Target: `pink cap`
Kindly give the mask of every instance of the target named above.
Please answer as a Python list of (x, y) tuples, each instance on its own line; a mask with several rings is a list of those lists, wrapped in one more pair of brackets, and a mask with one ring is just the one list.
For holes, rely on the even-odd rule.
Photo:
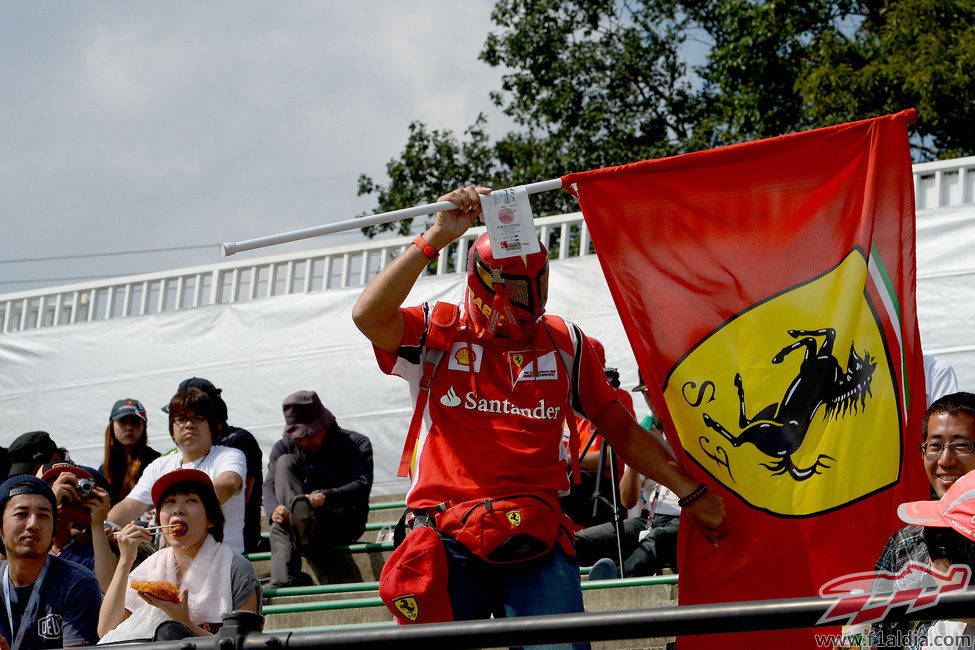
[(975, 541), (975, 472), (969, 472), (956, 481), (940, 500), (908, 502), (900, 505), (897, 512), (899, 518), (906, 523), (930, 527), (952, 528), (969, 539)]

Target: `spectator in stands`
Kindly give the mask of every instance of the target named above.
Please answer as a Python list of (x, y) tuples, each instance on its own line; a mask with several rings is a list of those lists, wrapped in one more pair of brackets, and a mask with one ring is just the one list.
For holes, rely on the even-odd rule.
[(14, 475), (0, 485), (0, 535), (6, 560), (0, 562), (3, 587), (0, 591), (5, 615), (0, 615), (0, 634), (9, 646), (15, 648), (54, 648), (91, 645), (98, 641), (97, 616), (102, 597), (97, 581), (90, 571), (74, 563), (49, 555), (57, 520), (57, 508), (54, 494), (47, 484), (36, 476)]
[[(258, 550), (261, 543), (261, 498), (260, 489), (263, 479), (263, 455), (259, 444), (253, 435), (246, 430), (228, 424), (228, 408), (222, 397), (222, 390), (205, 378), (193, 377), (181, 382), (177, 391), (182, 391), (190, 387), (198, 388), (209, 395), (216, 408), (216, 427), (213, 431), (213, 444), (240, 450), (246, 458), (247, 470), (244, 489), (245, 509), (244, 540), (245, 552), (250, 553)], [(169, 407), (163, 407), (164, 413)]]
[(48, 433), (44, 431), (33, 431), (21, 435), (12, 442), (9, 448), (9, 453), (11, 462), (10, 476), (25, 474), (35, 475), (38, 469), (45, 464), (66, 460), (66, 452), (55, 444)]
[(84, 566), (95, 574), (103, 591), (107, 589), (115, 569), (116, 559), (110, 547), (105, 528), (105, 520), (111, 504), (107, 489), (107, 481), (95, 470), (66, 462), (45, 465), (40, 471), (42, 480), (52, 487), (57, 505), (57, 521), (51, 550), (51, 554)]
[[(106, 641), (127, 641), (141, 639), (166, 640), (213, 635), (222, 624), (223, 615), (235, 610), (261, 611), (261, 590), (253, 565), (222, 542), (224, 528), (223, 513), (212, 482), (207, 474), (195, 469), (179, 469), (163, 475), (152, 486), (151, 497), (168, 545), (132, 569), (139, 544), (150, 540), (146, 529), (134, 523), (127, 524), (118, 535), (120, 554), (118, 565), (98, 615), (98, 629)], [(131, 582), (167, 581), (176, 587), (178, 603), (131, 588)]]
[[(616, 457), (615, 480), (618, 485), (622, 478), (625, 464), (608, 446), (603, 458), (602, 472), (600, 469), (600, 457), (604, 439), (589, 420), (581, 418), (576, 422), (579, 429), (578, 448), (575, 453), (580, 454), (580, 482), (571, 484), (569, 495), (559, 499), (564, 513), (570, 517), (579, 529), (615, 521), (614, 502), (622, 517), (626, 517), (619, 503), (618, 492), (614, 495), (614, 474), (610, 465), (611, 459)], [(620, 389), (619, 373), (616, 368), (607, 368), (604, 348), (600, 341), (590, 336), (589, 340), (610, 383), (617, 393), (617, 397), (629, 413), (634, 414), (632, 399), (627, 391)]]
[[(478, 238), (469, 252), (465, 308), (447, 303), (400, 308), (436, 252), (464, 234), (481, 213), (481, 196), (489, 189), (466, 187), (440, 197), (459, 207), (437, 214), (433, 225), (368, 284), (353, 309), (353, 321), (372, 343), (382, 371), (408, 378), (416, 404), (400, 471), (409, 470), (414, 481), (406, 498), (416, 524), (399, 549), (408, 548), (412, 539), (430, 540), (427, 525), (436, 525), (446, 558), (448, 594), (454, 620), (583, 611), (580, 583), (570, 535), (566, 534), (556, 494), (568, 486), (565, 461), (560, 459), (563, 421), (571, 408), (591, 420), (624, 459), (644, 473), (668, 485), (684, 498), (687, 517), (714, 544), (727, 535), (723, 500), (695, 480), (643, 431), (617, 399), (589, 342), (575, 325), (544, 313), (548, 282), (548, 263), (546, 251), (497, 259), (486, 234)], [(465, 546), (455, 538), (481, 519), (460, 516), (460, 511), (488, 500), (511, 496), (504, 517), (520, 522), (507, 547), (487, 548), (471, 534)], [(526, 520), (520, 515), (521, 507), (545, 503)], [(486, 507), (474, 508), (476, 516), (488, 518)], [(531, 543), (522, 537), (529, 529), (536, 533)], [(492, 521), (502, 506), (492, 506)]]
[[(922, 459), (928, 479), (935, 494), (940, 498), (960, 479), (975, 468), (975, 393), (958, 392), (941, 397), (930, 405), (922, 421), (923, 442), (921, 446)], [(932, 559), (922, 526), (910, 524), (894, 532), (889, 539), (876, 563), (875, 570), (879, 572), (899, 573), (909, 564), (930, 565)], [(900, 633), (901, 637), (913, 628), (920, 634), (927, 629), (929, 621), (884, 623), (873, 626), (875, 638), (884, 639)], [(912, 584), (898, 584), (898, 589), (910, 589), (916, 586)]]
[(927, 406), (931, 406), (934, 401), (945, 395), (958, 392), (957, 378), (953, 369), (949, 364), (938, 357), (933, 355), (923, 355), (923, 362), (925, 374)]
[(116, 401), (110, 414), (110, 419), (105, 432), (105, 452), (103, 465), (98, 469), (109, 481), (111, 503), (116, 504), (129, 493), (136, 484), (146, 466), (159, 457), (160, 453), (148, 446), (147, 421), (146, 409), (140, 401), (129, 398)]
[(312, 583), (311, 577), (301, 571), (301, 557), (306, 557), (320, 575), (327, 574), (332, 567), (335, 553), (331, 547), (356, 541), (364, 531), (368, 512), (368, 501), (373, 481), (373, 455), (370, 440), (359, 433), (339, 427), (334, 417), (314, 391), (301, 391), (288, 396), (283, 403), (285, 426), (283, 436), (271, 450), (267, 478), (263, 487), (265, 509), (270, 519), (271, 587), (299, 586)]
[[(972, 523), (975, 519), (975, 473), (969, 472), (953, 483), (939, 501), (921, 501), (902, 504), (898, 509), (898, 516), (909, 525), (922, 527), (922, 534), (928, 551), (930, 566), (944, 575), (948, 575), (952, 566), (963, 565), (968, 571), (969, 585), (975, 584), (975, 575), (971, 575), (971, 567), (975, 567), (975, 533), (972, 528)], [(958, 647), (975, 647), (975, 625), (970, 617), (966, 620), (941, 620), (933, 623), (927, 628), (924, 648), (950, 645)], [(931, 594), (938, 585), (933, 579), (925, 587), (932, 588)], [(944, 643), (951, 638), (951, 643)]]
[(168, 407), (170, 434), (177, 447), (176, 451), (162, 456), (148, 465), (133, 490), (109, 511), (109, 520), (118, 524), (124, 524), (136, 519), (152, 506), (151, 486), (165, 473), (184, 468), (200, 469), (210, 476), (223, 510), (225, 520), (224, 541), (238, 553), (243, 553), (244, 499), (244, 478), (246, 474), (246, 459), (239, 450), (213, 444), (211, 432), (217, 427), (217, 409), (209, 395), (200, 389), (191, 387), (177, 393), (173, 397)]
[[(621, 502), (628, 509), (637, 508), (638, 516), (629, 518), (622, 522), (620, 546), (617, 550), (615, 526), (609, 523), (576, 532), (577, 552), (581, 565), (594, 564), (588, 580), (614, 578), (618, 573), (611, 559), (622, 553), (623, 563), (619, 573), (624, 577), (655, 575), (666, 566), (675, 566), (680, 509), (677, 496), (665, 486), (644, 477), (628, 466), (620, 483)], [(670, 446), (662, 431), (641, 374), (638, 384), (632, 391), (642, 393), (651, 412), (641, 422), (641, 426), (651, 432), (671, 454)]]

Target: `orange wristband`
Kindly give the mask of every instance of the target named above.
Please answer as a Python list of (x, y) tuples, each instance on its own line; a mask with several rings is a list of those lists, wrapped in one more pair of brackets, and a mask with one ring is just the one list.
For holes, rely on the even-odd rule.
[(435, 259), (439, 256), (439, 252), (432, 247), (421, 235), (417, 235), (412, 244), (419, 248), (427, 258), (431, 260)]

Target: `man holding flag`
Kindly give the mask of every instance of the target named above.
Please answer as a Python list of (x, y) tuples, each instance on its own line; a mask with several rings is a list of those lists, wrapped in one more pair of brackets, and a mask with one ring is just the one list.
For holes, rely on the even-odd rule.
[[(491, 190), (466, 186), (440, 198), (457, 205), (457, 209), (438, 213), (434, 224), (366, 286), (353, 311), (354, 322), (372, 343), (382, 370), (409, 379), (416, 408), (400, 470), (413, 478), (406, 502), (417, 522), (435, 526), (447, 552), (447, 589), (455, 620), (582, 611), (582, 599), (570, 535), (559, 521), (558, 492), (568, 488), (565, 459), (560, 457), (563, 420), (574, 428), (576, 413), (592, 421), (627, 463), (672, 489), (683, 500), (685, 517), (711, 546), (726, 536), (724, 502), (686, 472), (624, 409), (607, 381), (590, 343), (575, 324), (544, 313), (549, 265), (545, 251), (495, 260), (486, 234), (476, 241), (469, 256), (467, 298), (462, 306), (443, 303), (401, 308), (420, 274), (439, 251), (466, 232), (481, 213), (480, 198)], [(458, 507), (469, 513), (486, 502), (513, 502), (504, 512), (513, 530), (492, 549), (469, 542), (466, 527), (452, 524), (451, 512)], [(532, 537), (529, 502), (542, 503), (556, 515), (555, 525)], [(399, 609), (411, 622), (422, 622), (423, 604), (413, 600)], [(416, 526), (404, 544), (418, 534)]]
[[(925, 497), (925, 482), (920, 465), (906, 461), (925, 409), (924, 379), (915, 303), (913, 183), (907, 133), (914, 111), (702, 152), (565, 176), (561, 182), (576, 194), (634, 354), (680, 460), (724, 497), (737, 530), (748, 530), (715, 550), (684, 534), (679, 541), (680, 605), (814, 596), (827, 580), (870, 569), (889, 534), (900, 525), (895, 516), (897, 504)], [(768, 644), (815, 648), (811, 630), (680, 638), (680, 649), (764, 647)]]

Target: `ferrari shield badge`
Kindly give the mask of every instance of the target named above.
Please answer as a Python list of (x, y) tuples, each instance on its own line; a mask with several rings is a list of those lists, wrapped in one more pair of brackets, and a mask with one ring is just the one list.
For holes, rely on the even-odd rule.
[(393, 603), (397, 610), (404, 616), (411, 621), (416, 621), (419, 614), (419, 608), (416, 599), (411, 595), (397, 597), (393, 602)]
[(891, 485), (898, 479), (901, 460), (901, 412), (882, 321), (863, 286), (868, 264), (859, 250), (855, 250), (830, 272), (777, 294), (739, 313), (698, 342), (673, 368), (663, 391), (684, 450), (708, 473), (751, 506), (782, 516), (809, 516), (841, 507)]

